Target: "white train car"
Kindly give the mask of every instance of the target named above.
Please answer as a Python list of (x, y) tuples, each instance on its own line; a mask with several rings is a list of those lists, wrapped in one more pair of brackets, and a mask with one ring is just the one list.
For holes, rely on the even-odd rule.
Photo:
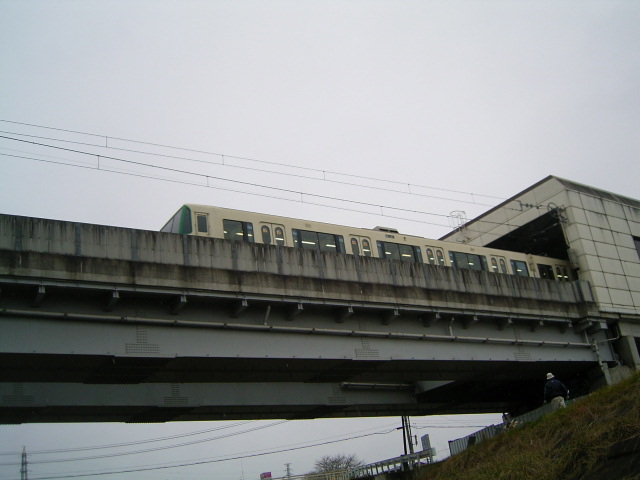
[(402, 234), (393, 228), (378, 227), (371, 229), (358, 228), (203, 205), (188, 204), (181, 207), (160, 231), (165, 232), (212, 237), (233, 240), (315, 250), (329, 252), (425, 263), (447, 267), (462, 268), (489, 272), (567, 281), (571, 280), (570, 266), (568, 261), (507, 251), (447, 242)]

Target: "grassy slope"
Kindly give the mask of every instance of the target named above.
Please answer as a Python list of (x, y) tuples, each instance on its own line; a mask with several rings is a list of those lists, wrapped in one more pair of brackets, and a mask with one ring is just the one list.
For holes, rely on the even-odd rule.
[[(437, 464), (427, 467), (419, 478), (423, 480), (496, 480), (500, 479), (539, 480), (575, 479), (597, 467), (605, 461), (609, 446), (640, 434), (640, 374), (636, 374), (617, 385), (600, 390), (565, 409), (476, 445), (462, 453)], [(631, 476), (626, 478), (640, 478), (640, 474)]]

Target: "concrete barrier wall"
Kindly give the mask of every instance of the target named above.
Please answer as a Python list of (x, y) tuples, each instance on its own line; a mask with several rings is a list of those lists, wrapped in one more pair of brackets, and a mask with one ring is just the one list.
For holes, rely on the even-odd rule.
[(161, 285), (174, 288), (199, 288), (239, 292), (256, 291), (270, 294), (293, 295), (312, 295), (317, 298), (359, 299), (369, 301), (444, 304), (465, 303), (490, 305), (492, 309), (510, 309), (516, 301), (520, 309), (530, 308), (544, 314), (546, 303), (550, 312), (558, 313), (558, 304), (566, 305), (568, 315), (573, 314), (575, 305), (593, 301), (588, 284), (581, 281), (566, 283), (421, 264), (256, 244), (123, 228), (14, 216), (0, 215), (0, 275), (47, 276), (69, 280), (81, 278), (85, 281), (125, 283), (135, 285)]

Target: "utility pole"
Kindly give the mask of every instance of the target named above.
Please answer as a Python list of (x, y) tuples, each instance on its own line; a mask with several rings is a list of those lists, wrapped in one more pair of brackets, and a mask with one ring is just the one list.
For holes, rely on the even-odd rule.
[(413, 454), (414, 452), (413, 438), (411, 432), (410, 421), (409, 416), (402, 416), (402, 426), (403, 434), (404, 452), (406, 456), (408, 453)]
[(291, 478), (291, 463), (287, 463), (285, 464), (286, 468), (286, 478), (289, 479)]
[(26, 447), (23, 447), (21, 464), (21, 468), (20, 472), (21, 476), (21, 480), (28, 480), (27, 458)]

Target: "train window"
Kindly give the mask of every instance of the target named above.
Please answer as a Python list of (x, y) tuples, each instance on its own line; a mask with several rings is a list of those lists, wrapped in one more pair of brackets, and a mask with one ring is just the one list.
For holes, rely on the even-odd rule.
[(380, 257), (390, 259), (404, 261), (422, 262), (422, 256), (419, 247), (408, 245), (378, 241), (377, 243)]
[(271, 232), (269, 226), (265, 225), (264, 224), (261, 228), (262, 236), (262, 242), (265, 244), (271, 244)]
[(223, 221), (224, 238), (230, 240), (244, 241), (252, 243), (254, 242), (253, 226), (252, 223), (225, 219)]
[(184, 206), (164, 225), (160, 232), (174, 233), (185, 234), (189, 234), (192, 232), (191, 215), (191, 211), (188, 206)]
[(500, 272), (505, 274), (509, 273), (507, 271), (507, 268), (505, 260), (501, 258), (499, 261), (500, 268)]
[(363, 253), (364, 255), (369, 257), (372, 255), (371, 250), (370, 241), (367, 239), (362, 239), (362, 247)]
[(351, 243), (352, 251), (353, 255), (360, 255), (359, 247), (359, 243), (357, 239), (355, 238), (351, 238)]
[(343, 236), (296, 229), (292, 231), (294, 242), (294, 246), (300, 248), (324, 251), (341, 253), (345, 253)]
[(178, 233), (174, 231), (174, 224), (180, 224), (180, 219), (182, 212), (182, 210), (180, 210), (164, 225), (160, 231), (162, 232), (169, 233)]
[(488, 270), (486, 258), (485, 256), (475, 254), (471, 254), (460, 252), (454, 252), (450, 251), (449, 253), (451, 261), (455, 267), (476, 270), (480, 271), (484, 270)]
[(439, 249), (437, 249), (436, 252), (436, 258), (439, 265), (444, 266), (445, 266), (445, 260), (443, 251)]
[(340, 252), (337, 240), (336, 235), (323, 233), (318, 233), (318, 236), (320, 248), (321, 251), (336, 252)]
[(515, 260), (511, 260), (511, 264), (513, 272), (514, 275), (523, 276), (529, 276), (528, 270), (526, 262), (522, 261)]
[(196, 214), (196, 219), (197, 229), (198, 233), (208, 233), (208, 229), (207, 214), (197, 213)]
[(275, 240), (277, 245), (284, 246), (285, 244), (284, 231), (282, 227), (277, 227), (274, 229), (275, 233)]
[(392, 252), (385, 249), (384, 246), (384, 242), (378, 241), (377, 240), (376, 245), (378, 245), (378, 257), (383, 258), (389, 258), (392, 254)]
[(418, 262), (422, 263), (422, 256), (419, 248), (413, 246), (400, 244), (400, 252), (402, 260)]
[(562, 272), (563, 270), (563, 279), (566, 281), (570, 281), (570, 279), (569, 272), (567, 267), (563, 267)]
[(313, 232), (298, 230), (294, 230), (295, 233), (294, 238), (294, 245), (304, 249), (318, 249), (318, 242), (317, 233)]
[(542, 264), (538, 264), (538, 271), (541, 279), (549, 279), (554, 280), (554, 275), (553, 268), (549, 265)]
[(433, 249), (429, 247), (426, 248), (427, 259), (428, 263), (434, 265), (436, 264), (435, 255)]

